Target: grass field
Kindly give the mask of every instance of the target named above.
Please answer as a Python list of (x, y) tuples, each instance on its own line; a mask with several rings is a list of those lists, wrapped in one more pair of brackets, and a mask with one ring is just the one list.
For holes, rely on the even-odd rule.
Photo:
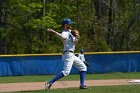
[[(10, 92), (13, 93), (139, 93), (140, 91), (140, 85), (128, 85), (122, 86), (122, 85), (120, 86), (100, 86), (90, 87), (90, 89), (86, 90), (80, 90), (77, 88), (60, 89), (53, 89), (49, 91), (41, 90), (35, 91), (31, 91), (15, 92)], [(33, 76), (2, 76), (0, 77), (0, 81), (1, 85), (3, 83), (8, 83), (25, 82), (44, 82), (44, 81), (52, 79), (55, 76), (53, 75), (35, 75)], [(113, 79), (140, 79), (140, 72), (136, 72), (138, 73), (116, 73), (100, 74), (87, 74), (86, 80), (96, 80)], [(73, 75), (70, 75), (61, 79), (62, 81), (65, 80), (79, 80), (79, 75), (77, 74)]]
[(140, 85), (130, 85), (124, 86), (120, 85), (122, 86), (104, 86), (96, 87), (98, 86), (94, 87), (89, 88), (91, 89), (84, 90), (80, 90), (77, 88), (62, 89), (53, 89), (48, 91), (42, 90), (35, 91), (31, 91), (17, 92), (11, 92), (14, 93), (139, 93), (140, 91)]
[[(32, 76), (1, 76), (0, 79), (0, 83), (8, 83), (23, 82), (43, 82), (51, 79), (55, 76), (53, 75), (36, 75)], [(140, 79), (140, 72), (136, 72), (138, 73), (116, 73), (100, 74), (87, 74), (86, 79), (87, 80), (95, 80), (110, 79)], [(79, 75), (77, 74), (73, 75), (70, 75), (61, 79), (62, 80), (79, 80)]]

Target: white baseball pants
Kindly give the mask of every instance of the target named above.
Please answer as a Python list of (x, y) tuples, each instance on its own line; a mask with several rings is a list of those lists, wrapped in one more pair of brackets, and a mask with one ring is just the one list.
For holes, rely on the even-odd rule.
[(62, 58), (64, 62), (64, 67), (62, 72), (64, 75), (65, 76), (69, 75), (69, 74), (71, 70), (73, 64), (77, 69), (78, 67), (79, 71), (87, 71), (87, 67), (86, 66), (83, 62), (82, 60), (81, 60), (76, 56), (72, 53), (70, 52), (65, 52), (63, 56), (62, 57)]

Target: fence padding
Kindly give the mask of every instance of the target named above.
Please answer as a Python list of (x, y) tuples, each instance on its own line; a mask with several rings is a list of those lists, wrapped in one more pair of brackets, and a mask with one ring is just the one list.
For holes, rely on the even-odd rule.
[[(23, 75), (34, 75), (51, 74), (55, 74), (63, 70), (63, 63), (61, 55), (47, 55), (37, 56), (32, 55), (28, 56), (1, 56), (0, 59), (0, 76), (6, 76)], [(120, 54), (85, 54), (85, 59), (86, 57), (87, 62), (89, 62), (90, 66), (88, 69), (87, 73), (101, 73), (118, 72), (139, 72), (140, 70), (140, 53), (124, 53)], [(71, 74), (75, 74), (79, 73), (79, 72), (74, 66), (71, 71)]]

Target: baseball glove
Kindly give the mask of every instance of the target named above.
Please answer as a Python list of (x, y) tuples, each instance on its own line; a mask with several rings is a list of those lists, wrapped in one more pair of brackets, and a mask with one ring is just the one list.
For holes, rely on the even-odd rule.
[(71, 33), (75, 38), (79, 39), (80, 38), (80, 34), (79, 34), (78, 30), (72, 30)]
[(90, 66), (88, 62), (84, 61), (84, 63), (88, 68)]

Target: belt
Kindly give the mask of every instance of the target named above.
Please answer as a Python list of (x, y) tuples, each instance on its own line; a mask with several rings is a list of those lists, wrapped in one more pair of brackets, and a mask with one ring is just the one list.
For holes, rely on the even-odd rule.
[(64, 53), (67, 52), (75, 53), (74, 52), (74, 51), (69, 50), (65, 50)]

